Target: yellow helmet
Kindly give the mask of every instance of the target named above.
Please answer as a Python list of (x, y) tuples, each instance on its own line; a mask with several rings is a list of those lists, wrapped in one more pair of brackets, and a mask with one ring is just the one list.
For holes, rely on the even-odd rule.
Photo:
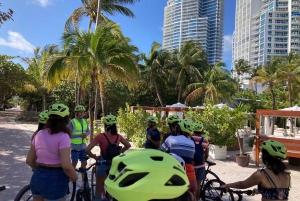
[(176, 198), (184, 194), (188, 189), (189, 181), (182, 165), (172, 156), (164, 152), (152, 149), (144, 149), (140, 150), (134, 150), (118, 156), (113, 159), (109, 175), (105, 181), (105, 185), (108, 192), (110, 194), (119, 201), (130, 201), (138, 199), (140, 201), (145, 201), (157, 199), (169, 199)]

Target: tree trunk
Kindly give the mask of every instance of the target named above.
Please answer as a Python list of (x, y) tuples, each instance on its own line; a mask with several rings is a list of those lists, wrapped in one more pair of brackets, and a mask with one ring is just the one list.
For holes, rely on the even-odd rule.
[(43, 94), (42, 101), (43, 102), (42, 106), (42, 110), (46, 110), (46, 92), (47, 94), (46, 89)]
[(97, 28), (97, 27), (100, 23), (101, 13), (102, 5), (101, 0), (98, 0), (98, 5), (97, 16), (95, 28)]
[(179, 89), (177, 101), (179, 104), (181, 95), (182, 88), (181, 84), (179, 87)]
[(238, 129), (237, 130), (237, 135), (239, 147), (241, 157), (243, 155), (243, 151), (241, 142)]
[(90, 18), (88, 26), (88, 32), (90, 32), (92, 24), (92, 22), (93, 22), (91, 18)]
[(94, 118), (93, 109), (94, 103), (93, 105), (94, 99), (95, 88), (96, 76), (96, 66), (94, 66), (93, 71), (93, 73), (91, 75), (91, 85), (89, 97), (89, 112), (90, 128), (90, 143), (93, 139), (94, 129), (94, 120), (93, 122)]
[[(273, 86), (274, 85), (270, 84), (270, 90), (272, 101), (272, 110), (275, 110), (275, 96), (273, 88)], [(271, 135), (275, 134), (274, 133), (274, 124), (275, 118), (273, 117), (271, 117)]]
[(154, 82), (156, 93), (158, 98), (162, 108), (163, 107), (164, 107), (162, 99), (159, 92), (158, 87), (156, 83), (157, 82)]
[(78, 89), (76, 78), (75, 80), (75, 84), (74, 97), (75, 95), (74, 99), (75, 97), (74, 102), (76, 106), (78, 103), (78, 94), (77, 87)]
[(95, 87), (96, 87), (95, 91), (96, 89), (95, 94), (95, 102), (94, 117), (95, 122), (97, 119), (99, 107), (99, 83), (97, 79), (96, 78)]
[[(103, 118), (106, 114), (107, 116), (107, 105), (105, 91), (105, 86), (104, 79), (101, 77), (99, 81), (100, 95), (101, 102), (102, 114)], [(102, 71), (100, 71), (101, 76), (102, 75)]]
[(292, 107), (293, 106), (292, 103), (292, 91), (291, 86), (291, 82), (288, 78), (287, 82), (288, 80), (288, 90), (289, 102), (289, 106)]

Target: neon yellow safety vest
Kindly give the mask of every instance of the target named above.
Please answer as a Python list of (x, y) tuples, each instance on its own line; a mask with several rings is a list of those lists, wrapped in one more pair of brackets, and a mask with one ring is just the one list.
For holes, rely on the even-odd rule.
[[(87, 131), (88, 125), (86, 120), (84, 119), (82, 119), (82, 124), (75, 118), (71, 120), (71, 121), (73, 128), (72, 135), (81, 135), (82, 133), (86, 133)], [(86, 142), (86, 138), (82, 139), (84, 138), (79, 137), (77, 138), (71, 138), (71, 144), (85, 144)]]

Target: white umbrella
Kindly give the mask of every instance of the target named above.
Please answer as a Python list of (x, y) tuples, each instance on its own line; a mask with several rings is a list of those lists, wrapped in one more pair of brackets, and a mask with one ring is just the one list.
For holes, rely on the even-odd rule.
[(295, 106), (282, 109), (279, 110), (292, 111), (300, 111), (300, 107), (296, 105)]
[(234, 109), (225, 104), (221, 103), (219, 104), (214, 105), (214, 107), (223, 108), (221, 107), (227, 106), (228, 107), (232, 110)]
[(205, 107), (203, 106), (196, 106), (192, 108), (196, 109), (205, 109)]
[(186, 105), (179, 102), (178, 103), (170, 105), (166, 105), (166, 107), (177, 107), (185, 108), (189, 107), (187, 106)]

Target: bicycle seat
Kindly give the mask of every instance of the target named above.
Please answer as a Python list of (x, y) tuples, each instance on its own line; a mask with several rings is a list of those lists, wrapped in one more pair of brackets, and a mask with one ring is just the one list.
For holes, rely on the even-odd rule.
[(210, 161), (206, 161), (206, 162), (209, 166), (213, 166), (217, 164), (215, 163)]

